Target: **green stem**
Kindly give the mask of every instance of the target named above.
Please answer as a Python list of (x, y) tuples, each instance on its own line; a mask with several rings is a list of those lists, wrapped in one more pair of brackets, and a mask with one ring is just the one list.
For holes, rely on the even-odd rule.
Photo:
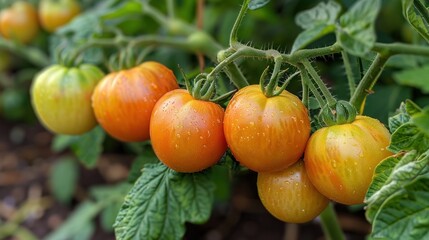
[(424, 56), (429, 57), (429, 48), (426, 46), (422, 46), (409, 44), (401, 43), (375, 43), (373, 48), (372, 50), (385, 55), (391, 55), (389, 56), (400, 54), (408, 54), (413, 55)]
[(323, 81), (318, 74), (314, 68), (311, 64), (307, 59), (306, 59), (302, 61), (302, 63), (307, 71), (308, 71), (313, 80), (314, 80), (321, 91), (327, 102), (329, 106), (331, 106), (335, 105), (336, 101), (336, 100), (332, 95), (329, 90), (326, 86)]
[(175, 12), (174, 8), (175, 10), (174, 4), (175, 0), (168, 0), (166, 1), (167, 9), (168, 16), (170, 19), (175, 18)]
[(319, 92), (310, 79), (308, 75), (307, 71), (303, 65), (301, 64), (300, 64), (296, 66), (299, 68), (302, 80), (304, 85), (307, 85), (309, 89), (315, 97), (320, 107), (323, 107), (325, 104), (325, 102), (323, 98), (320, 94)]
[(356, 82), (354, 78), (352, 69), (348, 53), (344, 51), (341, 52), (345, 68), (346, 74), (348, 81), (350, 96), (352, 96), (353, 95), (356, 88)]
[(240, 89), (249, 85), (249, 84), (244, 76), (238, 67), (235, 63), (232, 63), (228, 65), (227, 64), (225, 73), (226, 73), (233, 83), (238, 89)]
[[(308, 108), (309, 106), (309, 92), (308, 85), (302, 80), (301, 79), (302, 89), (302, 101), (304, 105)], [(301, 73), (301, 77), (302, 79), (302, 75)]]
[(275, 63), (273, 71), (269, 82), (265, 89), (265, 93), (264, 93), (266, 97), (270, 97), (274, 96), (274, 91), (276, 88), (278, 84), (278, 80), (277, 75), (279, 74), (280, 70), (282, 64), (281, 57), (276, 57), (275, 59)]
[(229, 42), (231, 47), (232, 47), (236, 44), (238, 40), (237, 39), (238, 30), (244, 17), (249, 5), (249, 0), (244, 0), (243, 3), (243, 4), (237, 17), (235, 21), (232, 29), (230, 34), (230, 38)]
[(342, 50), (341, 46), (337, 43), (334, 44), (326, 47), (310, 49), (306, 49), (298, 50), (291, 54), (284, 54), (282, 55), (285, 60), (286, 61), (292, 63), (297, 63), (307, 59), (312, 58), (329, 55), (337, 53), (341, 51), (343, 51)]
[(350, 103), (357, 109), (360, 114), (362, 114), (364, 109), (364, 104), (366, 97), (370, 92), (377, 81), (390, 55), (385, 55), (379, 53), (374, 60), (362, 79), (356, 89), (356, 90), (350, 99)]
[(320, 215), (321, 220), (322, 224), (322, 228), (324, 232), (327, 239), (330, 240), (345, 240), (345, 238), (343, 233), (339, 225), (338, 219), (337, 219), (334, 208), (332, 203), (329, 203), (327, 207)]
[(13, 42), (0, 37), (0, 49), (5, 49), (10, 51), (26, 59), (33, 64), (40, 67), (44, 67), (49, 65), (50, 63), (49, 57), (45, 55), (45, 53), (36, 48), (32, 47), (24, 46), (17, 44)]

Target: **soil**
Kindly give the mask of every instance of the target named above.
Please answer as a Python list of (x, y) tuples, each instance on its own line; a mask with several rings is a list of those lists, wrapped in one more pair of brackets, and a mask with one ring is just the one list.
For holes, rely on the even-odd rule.
[[(67, 152), (55, 153), (51, 150), (52, 135), (37, 124), (21, 124), (13, 123), (0, 119), (0, 228), (15, 222), (22, 233), (27, 231), (37, 239), (42, 239), (57, 228), (66, 220), (79, 204), (87, 198), (89, 187), (97, 185), (109, 185), (126, 179), (133, 156), (114, 153), (103, 154), (98, 162), (97, 167), (90, 170), (83, 167), (79, 168), (80, 176), (78, 186), (71, 203), (63, 204), (56, 200), (53, 196), (48, 183), (51, 166), (62, 157), (71, 154)], [(189, 240), (219, 240), (223, 239), (240, 240), (285, 240), (324, 239), (322, 230), (318, 219), (308, 223), (299, 225), (283, 223), (270, 215), (263, 207), (258, 198), (255, 186), (257, 176), (251, 172), (237, 177), (233, 185), (231, 199), (227, 202), (220, 202), (215, 205), (211, 217), (207, 223), (201, 225), (187, 224), (187, 230), (184, 239)], [(362, 209), (355, 212), (346, 207), (337, 204), (336, 208), (342, 228), (346, 231), (347, 239), (364, 239), (371, 229), (364, 219)], [(97, 220), (96, 230), (91, 239), (96, 240), (115, 240), (114, 234), (103, 229)], [(0, 232), (0, 239), (31, 239), (15, 236), (4, 236), (5, 232)]]

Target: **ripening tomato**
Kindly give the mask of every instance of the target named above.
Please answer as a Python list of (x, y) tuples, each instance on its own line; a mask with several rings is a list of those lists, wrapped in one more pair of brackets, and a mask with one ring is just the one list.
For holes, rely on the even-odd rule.
[(149, 139), (149, 122), (153, 107), (159, 98), (166, 93), (179, 87), (172, 71), (162, 64), (155, 62), (146, 62), (136, 67), (108, 74), (98, 85), (95, 90), (92, 98), (93, 106), (97, 120), (110, 135), (122, 141), (144, 141)]
[(49, 32), (54, 32), (58, 28), (66, 24), (70, 21), (81, 12), (80, 4), (75, 0), (42, 0), (39, 5), (39, 14), (40, 22), (43, 28)]
[(84, 133), (92, 129), (97, 123), (91, 105), (91, 96), (95, 87), (104, 75), (100, 69), (92, 65), (84, 64), (82, 66), (69, 68), (61, 65), (54, 65), (47, 68), (37, 75), (32, 85), (31, 91), (32, 103), (36, 113), (41, 122), (50, 130), (54, 133), (75, 135)]
[(222, 156), (227, 149), (223, 131), (223, 124), (224, 110), (217, 104), (212, 102), (194, 99), (187, 90), (177, 89), (166, 94), (159, 100), (155, 106), (151, 117), (150, 126), (150, 136), (153, 149), (160, 160), (166, 165), (176, 171), (181, 172), (196, 172), (207, 168), (215, 164)]
[(268, 98), (262, 92), (259, 85), (251, 85), (241, 89), (234, 95), (226, 109), (224, 121), (224, 129), (227, 143), (236, 159), (243, 165), (252, 170), (257, 172), (278, 171), (283, 169), (295, 163), (302, 155), (310, 133), (310, 124), (306, 109), (298, 97), (286, 91), (277, 96)]
[(39, 30), (39, 25), (38, 21), (37, 12), (35, 8), (31, 4), (24, 1), (17, 1), (10, 7), (5, 9), (0, 12), (0, 33), (4, 38), (14, 40), (21, 43), (28, 43), (32, 41), (37, 35)]
[(260, 199), (265, 208), (275, 217), (283, 221), (293, 223), (302, 223), (310, 221), (319, 215), (326, 207), (329, 202), (328, 198), (327, 198), (317, 191), (310, 181), (306, 173), (303, 161), (298, 161), (297, 163), (279, 172), (274, 172), (258, 173), (257, 186)]
[(330, 126), (318, 130), (311, 136), (306, 148), (305, 155), (305, 166), (309, 177), (314, 186), (324, 195), (333, 200), (340, 203), (349, 205), (363, 203), (366, 192), (372, 179), (375, 167), (382, 160), (392, 154), (386, 149), (390, 141), (390, 135), (387, 129), (378, 120), (364, 116), (357, 116), (354, 122), (346, 124)]

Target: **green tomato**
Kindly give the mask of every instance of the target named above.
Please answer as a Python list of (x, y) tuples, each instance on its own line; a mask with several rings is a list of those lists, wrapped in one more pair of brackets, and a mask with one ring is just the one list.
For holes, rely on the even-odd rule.
[(94, 66), (85, 64), (78, 67), (69, 68), (61, 65), (54, 65), (47, 68), (37, 75), (33, 83), (31, 90), (31, 100), (37, 116), (44, 126), (54, 133), (75, 135), (82, 134), (90, 130), (97, 124), (91, 104), (91, 97), (94, 89), (97, 84), (104, 76), (101, 70)]

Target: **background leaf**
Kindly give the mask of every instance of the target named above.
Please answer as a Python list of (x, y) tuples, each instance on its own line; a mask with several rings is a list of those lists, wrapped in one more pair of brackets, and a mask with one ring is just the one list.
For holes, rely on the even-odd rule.
[(296, 24), (304, 29), (310, 29), (320, 25), (333, 25), (337, 19), (339, 14), (341, 10), (341, 5), (334, 1), (330, 1), (326, 3), (325, 2), (321, 2), (314, 7), (310, 9), (301, 12), (296, 15), (295, 20)]
[(78, 177), (78, 167), (74, 159), (70, 158), (62, 158), (55, 163), (52, 167), (50, 172), (49, 183), (51, 189), (53, 194), (57, 200), (63, 203), (69, 203), (74, 193)]
[(248, 7), (248, 9), (253, 10), (255, 10), (263, 7), (271, 1), (269, 0), (250, 0)]
[[(429, 29), (428, 31), (429, 26), (428, 22), (425, 20), (429, 17), (428, 13), (428, 9), (424, 7), (422, 3), (419, 2), (419, 0), (402, 0), (402, 11), (403, 15), (408, 22), (425, 40), (429, 42)], [(417, 4), (418, 8), (415, 8)]]
[(414, 87), (419, 89), (424, 93), (429, 93), (429, 78), (422, 76), (429, 76), (429, 65), (426, 65), (419, 68), (409, 69), (398, 72), (393, 75), (394, 78), (396, 82), (402, 85), (404, 85)]
[(363, 56), (369, 52), (375, 43), (376, 38), (374, 26), (375, 21), (381, 6), (381, 0), (360, 0), (355, 3), (347, 12), (340, 17), (339, 23), (337, 30), (337, 39), (341, 46), (348, 52), (357, 56)]

